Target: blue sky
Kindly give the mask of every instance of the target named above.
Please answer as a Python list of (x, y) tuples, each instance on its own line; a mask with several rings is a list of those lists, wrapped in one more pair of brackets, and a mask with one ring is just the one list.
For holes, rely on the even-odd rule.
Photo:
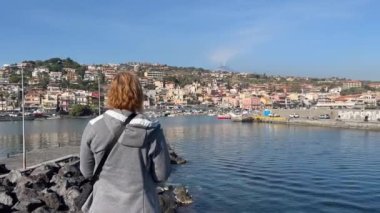
[(34, 60), (55, 57), (70, 57), (82, 63), (120, 63), (130, 61), (138, 61), (155, 62), (180, 66), (193, 66), (213, 69), (221, 65), (227, 65), (237, 71), (252, 72), (271, 74), (325, 77), (335, 76), (366, 80), (380, 80), (380, 1), (376, 0), (223, 0), (186, 0), (134, 1), (47, 0), (29, 1), (14, 0), (1, 2), (0, 25), (0, 64), (19, 62), (28, 59)]

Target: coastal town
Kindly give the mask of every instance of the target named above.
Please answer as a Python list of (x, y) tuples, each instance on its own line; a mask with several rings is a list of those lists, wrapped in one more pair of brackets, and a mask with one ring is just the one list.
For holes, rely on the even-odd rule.
[[(10, 64), (4, 64), (0, 69), (0, 111), (3, 117), (6, 113), (21, 112), (22, 94), (24, 94), (25, 111), (37, 115), (51, 114), (64, 115), (86, 115), (95, 114), (105, 110), (107, 101), (106, 93), (108, 84), (118, 72), (127, 71), (135, 72), (139, 77), (144, 90), (144, 109), (149, 110), (160, 110), (164, 112), (188, 114), (203, 112), (207, 113), (214, 112), (243, 111), (262, 111), (266, 109), (335, 109), (374, 110), (380, 108), (380, 82), (354, 80), (336, 77), (324, 78), (299, 77), (291, 76), (275, 76), (264, 74), (231, 71), (228, 67), (221, 67), (215, 70), (190, 67), (179, 67), (162, 64), (132, 62), (117, 64), (93, 64), (89, 65), (81, 64), (69, 58), (52, 58), (47, 60), (27, 61)], [(22, 79), (24, 83), (24, 93), (22, 93)], [(376, 121), (376, 115), (370, 118)]]

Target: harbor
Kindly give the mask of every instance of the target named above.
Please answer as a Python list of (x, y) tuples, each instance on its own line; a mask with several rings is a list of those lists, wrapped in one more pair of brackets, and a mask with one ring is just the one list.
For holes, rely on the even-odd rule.
[(342, 128), (366, 130), (380, 131), (380, 111), (376, 110), (369, 111), (357, 110), (341, 110), (319, 109), (295, 109), (287, 110), (281, 109), (283, 110), (267, 110), (267, 114), (265, 111), (258, 111), (254, 114), (234, 114), (232, 111), (228, 116), (224, 115), (223, 119), (230, 119), (235, 122), (269, 123), (293, 125), (316, 126), (330, 128)]
[[(380, 208), (377, 197), (380, 192), (380, 174), (378, 153), (380, 149), (378, 142), (379, 131), (355, 131), (348, 129), (330, 128), (306, 125), (290, 125), (271, 123), (232, 122), (231, 120), (218, 120), (216, 116), (179, 116), (172, 117), (158, 117), (168, 142), (178, 155), (187, 160), (186, 164), (176, 166), (167, 183), (175, 186), (183, 184), (187, 187), (194, 200), (192, 204), (179, 208), (184, 212), (243, 212), (255, 208), (259, 212), (268, 212), (279, 211), (285, 208), (293, 211), (323, 208), (327, 211), (348, 211), (354, 208), (360, 211), (374, 211)], [(83, 129), (90, 119), (64, 119), (33, 121), (25, 122), (25, 135), (27, 155), (27, 167), (43, 162), (66, 156), (79, 153), (79, 144)], [(22, 122), (0, 122), (1, 144), (0, 163), (5, 164), (10, 169), (22, 167), (22, 142), (20, 132)], [(335, 206), (327, 205), (329, 200), (334, 200)], [(361, 173), (360, 178), (354, 175)], [(339, 180), (343, 175), (344, 181)]]

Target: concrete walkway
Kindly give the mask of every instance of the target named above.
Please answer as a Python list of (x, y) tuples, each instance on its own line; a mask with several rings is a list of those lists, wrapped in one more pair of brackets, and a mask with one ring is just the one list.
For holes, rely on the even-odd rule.
[(310, 126), (331, 127), (337, 128), (356, 129), (367, 130), (380, 131), (380, 123), (378, 122), (363, 122), (343, 121), (339, 121), (331, 119), (322, 120), (318, 120), (298, 119), (290, 119), (287, 124), (303, 125)]
[[(69, 155), (79, 155), (79, 150), (80, 150), (79, 146), (67, 146), (65, 147), (54, 147), (46, 149), (32, 150), (34, 151), (27, 152), (26, 159), (27, 157), (27, 167), (30, 167), (34, 165), (39, 164), (43, 162), (59, 158)], [(0, 159), (0, 164), (5, 164), (8, 169), (22, 169), (22, 164), (23, 158), (22, 154), (18, 154), (5, 159)]]

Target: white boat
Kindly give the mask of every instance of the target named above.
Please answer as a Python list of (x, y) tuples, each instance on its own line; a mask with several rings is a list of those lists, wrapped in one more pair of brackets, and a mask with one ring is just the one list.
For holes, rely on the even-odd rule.
[(46, 118), (46, 119), (50, 120), (59, 119), (62, 117), (59, 115), (58, 115), (53, 114), (53, 115)]

